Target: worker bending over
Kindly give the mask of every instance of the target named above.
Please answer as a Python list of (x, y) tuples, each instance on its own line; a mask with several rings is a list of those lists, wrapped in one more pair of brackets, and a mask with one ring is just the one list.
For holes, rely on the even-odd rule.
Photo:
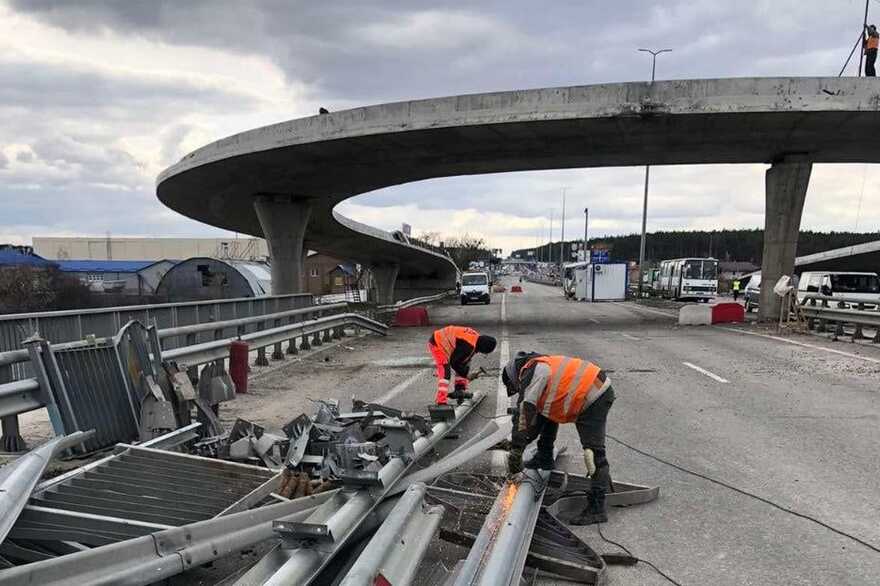
[(517, 395), (517, 410), (514, 416), (508, 467), (510, 473), (520, 472), (523, 467), (522, 454), (526, 446), (537, 438), (537, 451), (535, 456), (526, 463), (526, 467), (549, 470), (554, 468), (553, 449), (559, 423), (574, 423), (580, 438), (587, 475), (591, 480), (587, 508), (571, 522), (576, 525), (586, 525), (608, 521), (605, 506), (605, 493), (611, 489), (610, 469), (605, 450), (605, 432), (607, 416), (614, 401), (614, 394), (610, 381), (601, 368), (589, 362), (578, 358), (519, 352), (505, 367), (502, 373), (502, 380), (509, 396)]
[[(496, 338), (479, 334), (476, 330), (466, 327), (450, 325), (434, 332), (428, 342), (428, 348), (434, 360), (438, 379), (438, 384), (436, 398), (436, 405), (446, 405), (449, 397), (460, 400), (464, 399), (468, 384), (468, 376), (471, 359), (475, 353), (489, 354), (496, 348)], [(453, 393), (449, 393), (451, 370), (456, 374)]]

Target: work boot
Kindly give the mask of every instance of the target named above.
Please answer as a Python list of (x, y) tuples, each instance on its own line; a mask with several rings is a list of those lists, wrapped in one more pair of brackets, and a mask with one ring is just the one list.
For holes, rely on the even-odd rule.
[(608, 522), (605, 499), (605, 492), (603, 488), (597, 486), (590, 489), (587, 495), (587, 506), (580, 515), (571, 520), (570, 524), (579, 526), (603, 523)]
[(524, 467), (530, 469), (553, 470), (555, 466), (552, 450), (549, 453), (542, 450), (537, 450), (534, 456), (524, 463)]
[(448, 393), (448, 398), (455, 400), (460, 404), (466, 399), (472, 398), (472, 393), (456, 388), (452, 392)]

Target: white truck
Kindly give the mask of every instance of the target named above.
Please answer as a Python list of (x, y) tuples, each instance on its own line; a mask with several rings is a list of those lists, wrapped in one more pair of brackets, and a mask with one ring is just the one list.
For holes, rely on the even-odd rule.
[(485, 272), (466, 272), (461, 275), (461, 280), (460, 297), (461, 305), (465, 305), (471, 302), (481, 302), (486, 304), (490, 304), (490, 280), (489, 275)]

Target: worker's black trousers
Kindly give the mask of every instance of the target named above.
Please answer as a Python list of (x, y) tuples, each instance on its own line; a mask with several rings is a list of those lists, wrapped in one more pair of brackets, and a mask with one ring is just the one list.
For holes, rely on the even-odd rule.
[(877, 59), (878, 49), (867, 49), (865, 53), (865, 77), (876, 77), (875, 65), (876, 59)]

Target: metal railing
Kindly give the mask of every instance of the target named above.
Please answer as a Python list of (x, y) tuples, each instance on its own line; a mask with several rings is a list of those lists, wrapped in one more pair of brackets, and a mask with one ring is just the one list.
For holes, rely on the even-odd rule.
[(831, 327), (836, 335), (847, 335), (845, 327), (853, 327), (852, 335), (856, 339), (864, 338), (863, 327), (875, 328), (874, 342), (880, 343), (880, 304), (867, 302), (863, 299), (846, 297), (828, 296), (817, 294), (808, 294), (801, 300), (798, 310), (806, 320), (809, 328), (822, 332), (827, 332)]
[(381, 305), (376, 308), (376, 313), (387, 313), (401, 309), (440, 301), (454, 294), (453, 290), (440, 293), (430, 296), (419, 297), (401, 301), (390, 305)]
[[(42, 312), (0, 315), (0, 353), (21, 348), (22, 341), (37, 332), (43, 337), (57, 343), (81, 340), (90, 335), (101, 337), (113, 336), (129, 321), (136, 320), (146, 324), (156, 324), (158, 328), (167, 328), (257, 316), (312, 306), (313, 300), (311, 294), (290, 294), (284, 295), (173, 303), (123, 306), (91, 309)], [(14, 378), (20, 378), (26, 374), (15, 368)]]

